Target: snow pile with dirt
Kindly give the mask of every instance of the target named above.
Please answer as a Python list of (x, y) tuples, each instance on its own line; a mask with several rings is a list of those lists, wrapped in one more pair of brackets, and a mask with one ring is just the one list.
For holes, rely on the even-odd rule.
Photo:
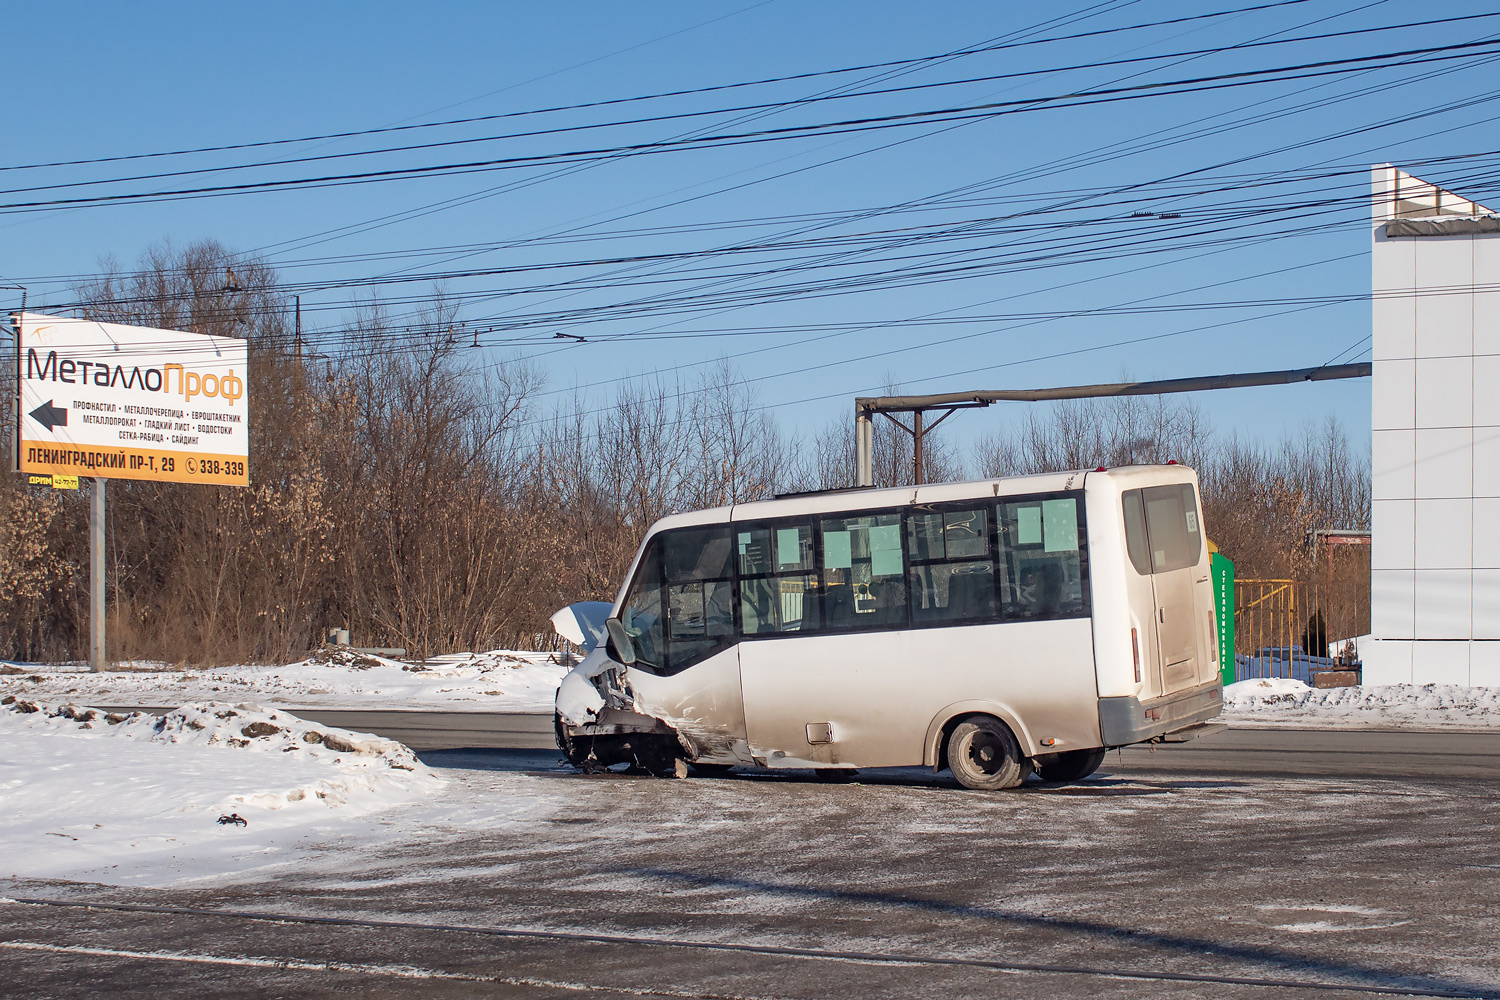
[(129, 883), (132, 870), (170, 871), (178, 881), (289, 862), (297, 841), (336, 836), (343, 823), (423, 800), (445, 783), (400, 742), (313, 724), (287, 712), (216, 702), (187, 704), (159, 718), (140, 713), (120, 714), (8, 696), (0, 710), (0, 843), (6, 844), (0, 874)]
[(0, 693), (31, 699), (76, 701), (98, 705), (168, 706), (201, 701), (247, 701), (287, 708), (386, 709), (444, 709), (452, 711), (550, 712), (559, 682), (571, 667), (560, 654), (504, 650), (443, 656), (419, 662), (375, 656), (344, 647), (321, 650), (310, 659), (282, 666), (239, 666), (181, 670), (160, 663), (121, 664), (115, 669), (93, 674), (76, 665), (0, 664)]
[(1238, 727), (1461, 729), (1500, 730), (1500, 688), (1440, 684), (1360, 686), (1316, 690), (1298, 680), (1281, 678), (1243, 680), (1225, 687), (1222, 720)]

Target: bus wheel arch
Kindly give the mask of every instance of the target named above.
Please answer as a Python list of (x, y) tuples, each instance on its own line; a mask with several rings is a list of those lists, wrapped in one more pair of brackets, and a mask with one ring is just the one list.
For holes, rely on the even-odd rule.
[(1010, 726), (993, 714), (975, 713), (963, 717), (953, 726), (945, 743), (948, 768), (959, 783), (972, 790), (991, 791), (1014, 788), (1022, 784), (1033, 771), (1033, 763)]
[(1005, 707), (990, 701), (964, 701), (949, 705), (936, 715), (929, 725), (924, 752), (923, 763), (936, 773), (948, 767), (947, 749), (953, 730), (969, 716), (976, 715), (992, 716), (1006, 725), (1019, 743), (1023, 755), (1030, 756), (1032, 741), (1029, 732), (1016, 715)]

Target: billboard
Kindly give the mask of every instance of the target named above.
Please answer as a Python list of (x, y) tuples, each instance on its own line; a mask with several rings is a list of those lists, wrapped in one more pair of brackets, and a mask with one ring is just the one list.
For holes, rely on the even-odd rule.
[(16, 336), (18, 396), (16, 457), (18, 472), (55, 477), (85, 476), (241, 486), (248, 485), (249, 401), (247, 395), (247, 343), (241, 340), (31, 313), (14, 313), (11, 317)]

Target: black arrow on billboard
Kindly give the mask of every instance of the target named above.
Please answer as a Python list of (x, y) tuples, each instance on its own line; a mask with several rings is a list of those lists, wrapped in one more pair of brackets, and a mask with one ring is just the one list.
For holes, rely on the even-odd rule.
[(51, 431), (57, 426), (67, 426), (68, 411), (66, 407), (55, 407), (50, 399), (48, 402), (31, 411), (29, 415)]

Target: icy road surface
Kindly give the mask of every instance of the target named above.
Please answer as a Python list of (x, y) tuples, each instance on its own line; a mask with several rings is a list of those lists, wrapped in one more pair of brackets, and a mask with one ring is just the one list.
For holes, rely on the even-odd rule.
[[(544, 997), (640, 994), (721, 997), (1300, 997), (1360, 995), (1360, 987), (1500, 998), (1500, 843), (1500, 781), (1297, 779), (1178, 773), (1111, 757), (1098, 776), (1076, 787), (1029, 783), (1016, 793), (972, 793), (920, 770), (881, 772), (856, 785), (823, 785), (804, 772), (671, 780), (564, 772), (548, 752), (456, 751), (421, 755), (446, 782), (437, 794), (369, 816), (331, 824), (299, 846), (296, 863), (182, 885), (168, 868), (121, 888), (13, 879), (0, 884), (5, 896), (333, 916), (354, 924), (321, 925), (0, 903), (0, 972), (21, 997), (61, 995), (101, 976), (117, 995), (232, 996), (315, 994)], [(1253, 985), (1249, 982), (1347, 984), (1350, 993)], [(904, 957), (900, 964), (828, 955), (833, 951)], [(587, 940), (535, 936), (538, 932), (591, 934)]]

